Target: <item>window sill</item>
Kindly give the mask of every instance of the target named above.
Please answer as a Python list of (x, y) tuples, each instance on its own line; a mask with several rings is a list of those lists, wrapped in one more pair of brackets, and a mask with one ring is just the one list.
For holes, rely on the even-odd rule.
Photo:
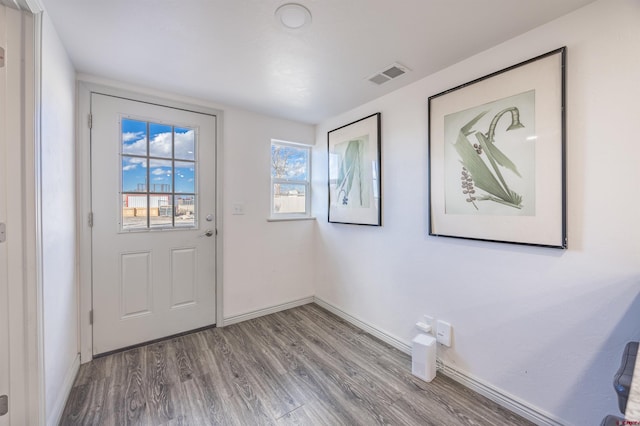
[(310, 216), (306, 217), (289, 217), (277, 218), (271, 217), (267, 218), (267, 222), (274, 222), (295, 221), (302, 221), (311, 220), (315, 220), (317, 219), (313, 216)]

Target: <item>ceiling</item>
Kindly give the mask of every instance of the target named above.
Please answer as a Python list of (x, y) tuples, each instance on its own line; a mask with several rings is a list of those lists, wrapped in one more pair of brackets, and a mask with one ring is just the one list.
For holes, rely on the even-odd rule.
[[(42, 0), (77, 71), (128, 83), (193, 97), (307, 123), (317, 123), (388, 93), (587, 4), (594, 0), (298, 0), (311, 11), (313, 18), (309, 27), (301, 31), (285, 30), (275, 19), (274, 12), (285, 0)], [(395, 62), (408, 67), (412, 71), (381, 85), (372, 84), (367, 78)]]

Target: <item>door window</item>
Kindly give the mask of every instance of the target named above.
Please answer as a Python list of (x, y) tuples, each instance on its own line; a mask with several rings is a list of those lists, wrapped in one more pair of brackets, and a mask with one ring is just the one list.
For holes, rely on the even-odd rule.
[(121, 187), (121, 231), (149, 230), (173, 228), (195, 228), (197, 224), (197, 192), (196, 129), (187, 127), (157, 123), (121, 117)]

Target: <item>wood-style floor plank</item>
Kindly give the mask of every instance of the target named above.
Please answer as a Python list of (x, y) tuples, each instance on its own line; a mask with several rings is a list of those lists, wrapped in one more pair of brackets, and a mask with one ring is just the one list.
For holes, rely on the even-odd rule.
[(260, 393), (260, 398), (264, 401), (272, 416), (277, 419), (301, 406), (304, 402), (304, 393), (299, 390), (289, 378), (287, 374), (281, 374), (271, 358), (266, 356), (262, 346), (256, 343), (250, 331), (244, 324), (238, 324), (232, 332), (227, 334), (228, 341), (234, 346), (245, 348), (238, 355), (239, 361), (246, 366), (245, 370), (253, 382), (257, 384), (256, 392)]
[(103, 413), (107, 388), (106, 379), (100, 378), (92, 382), (78, 385), (67, 401), (66, 412), (67, 419), (70, 424), (95, 425), (101, 424), (100, 420)]
[(168, 369), (167, 365), (168, 361), (168, 346), (166, 342), (158, 342), (147, 347), (146, 355), (147, 373), (146, 381), (149, 385), (146, 393), (147, 401), (151, 415), (151, 422), (155, 424), (163, 424), (175, 418), (174, 401), (179, 401), (179, 394), (174, 397), (171, 392), (174, 391), (173, 384), (177, 380), (172, 380), (171, 375), (179, 376), (179, 372), (177, 368)]
[(412, 375), (410, 357), (313, 303), (223, 328), (209, 329), (103, 357), (81, 366), (62, 417), (61, 425), (238, 425), (364, 425), (532, 425), (527, 421), (440, 374), (429, 384)]

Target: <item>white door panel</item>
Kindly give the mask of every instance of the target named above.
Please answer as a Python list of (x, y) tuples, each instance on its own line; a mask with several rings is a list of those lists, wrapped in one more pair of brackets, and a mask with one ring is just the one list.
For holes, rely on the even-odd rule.
[[(98, 354), (214, 324), (215, 320), (215, 201), (215, 148), (216, 120), (213, 116), (94, 93), (91, 98), (92, 124), (91, 136), (93, 229), (92, 234), (93, 274), (93, 353)], [(189, 138), (190, 144), (186, 149), (182, 141)], [(211, 236), (204, 235), (209, 229)]]

